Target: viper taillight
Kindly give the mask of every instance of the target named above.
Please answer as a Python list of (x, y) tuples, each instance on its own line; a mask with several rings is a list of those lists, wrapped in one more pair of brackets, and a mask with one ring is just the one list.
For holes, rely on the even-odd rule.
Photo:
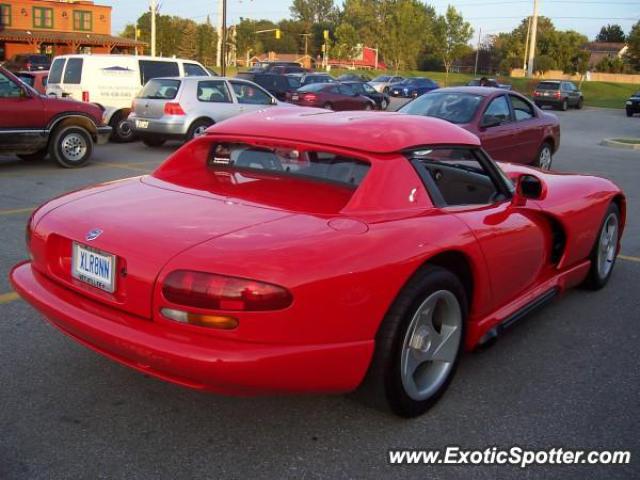
[(238, 311), (259, 311), (278, 310), (286, 308), (293, 302), (292, 294), (285, 288), (268, 283), (247, 279), (207, 273), (206, 272), (182, 271), (175, 271), (168, 275), (163, 284), (162, 291), (165, 299), (174, 304), (189, 307), (211, 310)]
[(175, 102), (169, 102), (165, 104), (164, 109), (164, 113), (167, 115), (185, 115), (185, 113), (180, 104)]

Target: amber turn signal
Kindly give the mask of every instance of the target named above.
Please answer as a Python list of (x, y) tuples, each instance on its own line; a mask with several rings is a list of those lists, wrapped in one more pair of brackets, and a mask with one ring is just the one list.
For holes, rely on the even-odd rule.
[(237, 327), (239, 322), (237, 318), (221, 315), (214, 315), (200, 314), (173, 309), (163, 308), (161, 310), (161, 314), (168, 319), (182, 323), (204, 327), (229, 330)]

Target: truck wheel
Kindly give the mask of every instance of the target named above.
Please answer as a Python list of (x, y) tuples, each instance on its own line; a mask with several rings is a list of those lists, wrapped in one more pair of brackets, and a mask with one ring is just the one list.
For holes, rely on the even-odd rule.
[(62, 127), (54, 132), (50, 141), (49, 148), (49, 153), (62, 167), (69, 168), (74, 168), (83, 166), (91, 157), (93, 149), (93, 141), (91, 136), (88, 131), (81, 127), (73, 125)]
[(565, 98), (562, 103), (561, 106), (561, 110), (563, 111), (567, 111), (568, 109), (568, 102)]
[(136, 137), (135, 133), (126, 115), (122, 113), (117, 113), (113, 118), (110, 123), (113, 129), (111, 138), (114, 142), (121, 143), (125, 143), (132, 142)]

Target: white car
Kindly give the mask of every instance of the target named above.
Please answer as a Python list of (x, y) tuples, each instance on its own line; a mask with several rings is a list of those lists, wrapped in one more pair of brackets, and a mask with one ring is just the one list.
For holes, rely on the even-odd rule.
[(202, 65), (196, 61), (174, 58), (123, 55), (89, 54), (59, 56), (55, 58), (50, 69), (46, 94), (61, 97), (69, 97), (78, 100), (98, 104), (104, 111), (104, 121), (113, 128), (112, 140), (123, 142), (134, 140), (135, 135), (127, 119), (131, 109), (132, 100), (146, 83), (152, 78), (172, 76), (211, 76), (210, 72)]

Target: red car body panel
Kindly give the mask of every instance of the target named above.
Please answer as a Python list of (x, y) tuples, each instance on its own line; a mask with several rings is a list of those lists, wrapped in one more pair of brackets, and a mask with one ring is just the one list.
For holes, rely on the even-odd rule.
[(50, 72), (48, 71), (21, 71), (17, 73), (17, 77), (31, 77), (32, 81), (30, 84), (30, 86), (42, 95), (46, 95), (46, 81)]
[[(505, 201), (483, 206), (436, 208), (415, 170), (401, 152), (412, 147), (432, 145), (478, 146), (478, 139), (463, 129), (436, 119), (385, 113), (334, 113), (311, 110), (275, 109), (226, 121), (211, 128), (209, 134), (186, 144), (149, 176), (91, 187), (54, 200), (37, 210), (31, 220), (30, 261), (16, 266), (10, 275), (14, 288), (60, 329), (87, 346), (124, 364), (181, 385), (224, 393), (247, 394), (270, 392), (344, 392), (358, 387), (368, 368), (380, 323), (402, 287), (421, 266), (452, 254), (463, 256), (471, 271), (473, 286), (465, 345), (471, 350), (490, 329), (552, 287), (561, 291), (583, 281), (590, 266), (588, 258), (608, 204), (615, 200), (624, 208), (624, 194), (610, 181), (593, 177), (547, 173), (517, 165), (502, 165), (508, 176), (531, 174), (541, 179), (546, 189), (539, 201)], [(176, 308), (162, 293), (163, 281), (174, 270), (194, 270), (254, 279), (280, 285), (291, 292), (294, 302), (282, 311), (232, 312), (240, 324), (233, 330), (211, 329), (169, 321), (160, 314), (161, 307)], [(348, 196), (340, 187), (254, 173), (209, 171), (205, 159), (217, 141), (300, 148), (308, 146), (370, 162), (370, 170), (359, 187)], [(68, 271), (71, 241), (83, 242), (86, 233), (97, 226), (105, 231), (91, 246), (118, 256), (120, 273), (116, 292), (109, 294), (71, 278)], [(558, 227), (566, 233), (566, 245), (560, 262), (550, 262), (553, 234)]]

